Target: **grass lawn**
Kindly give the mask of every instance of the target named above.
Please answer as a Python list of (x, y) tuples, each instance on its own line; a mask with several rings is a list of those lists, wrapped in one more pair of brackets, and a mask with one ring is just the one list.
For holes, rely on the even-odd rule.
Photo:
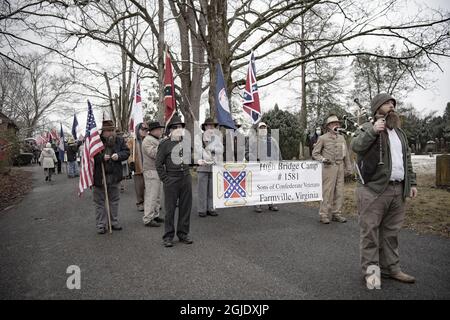
[[(406, 209), (406, 218), (404, 227), (414, 230), (419, 233), (426, 234), (436, 234), (450, 238), (450, 192), (444, 189), (435, 188), (435, 174), (417, 173), (418, 197), (414, 199), (407, 198)], [(345, 197), (343, 211), (343, 215), (357, 217), (355, 197), (354, 191), (356, 187), (356, 182), (350, 182), (345, 184)], [(306, 205), (319, 208), (319, 202), (311, 202)]]

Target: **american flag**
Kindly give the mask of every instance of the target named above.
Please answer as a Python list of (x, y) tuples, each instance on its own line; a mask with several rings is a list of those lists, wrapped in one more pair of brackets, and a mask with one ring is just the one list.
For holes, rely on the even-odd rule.
[(259, 98), (258, 88), (256, 80), (255, 57), (252, 51), (248, 69), (246, 83), (243, 95), (243, 108), (246, 113), (251, 117), (253, 124), (257, 123), (261, 117), (260, 103)]
[(93, 185), (94, 159), (95, 155), (96, 155), (104, 149), (104, 147), (97, 129), (91, 105), (88, 100), (88, 111), (84, 147), (81, 162), (81, 170), (79, 184), (79, 195), (81, 195), (83, 191)]

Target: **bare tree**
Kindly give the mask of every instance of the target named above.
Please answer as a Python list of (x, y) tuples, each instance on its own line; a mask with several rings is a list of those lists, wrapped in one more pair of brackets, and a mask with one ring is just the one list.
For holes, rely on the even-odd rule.
[[(49, 65), (44, 56), (35, 54), (23, 58), (29, 67), (23, 74), (21, 70), (16, 68), (16, 74), (22, 75), (14, 85), (8, 87), (8, 91), (6, 95), (9, 96), (7, 103), (4, 107), (5, 113), (13, 119), (20, 127), (24, 136), (29, 137), (34, 133), (40, 122), (45, 121), (46, 116), (51, 113), (58, 113), (63, 114), (65, 110), (67, 101), (71, 93), (70, 89), (73, 80), (70, 77), (60, 76), (49, 73)], [(14, 68), (11, 71), (11, 66), (8, 66), (10, 74)]]
[(380, 92), (386, 92), (399, 98), (404, 96), (413, 89), (418, 86), (424, 88), (422, 84), (426, 82), (423, 78), (423, 73), (429, 70), (430, 64), (423, 56), (419, 56), (414, 59), (410, 59), (405, 61), (381, 57), (390, 55), (397, 50), (392, 46), (389, 53), (385, 54), (383, 49), (379, 48), (374, 51), (380, 56), (356, 56), (353, 62), (353, 68), (355, 80), (355, 87), (353, 91), (353, 95), (359, 98), (364, 105), (369, 105), (372, 98)]
[(197, 24), (194, 10), (184, 2), (177, 7), (174, 2), (169, 2), (171, 11), (176, 20), (180, 36), (181, 62), (181, 67), (178, 66), (181, 83), (181, 108), (186, 118), (188, 126), (188, 130), (192, 131), (193, 121), (199, 119), (199, 110), (202, 91), (202, 82), (206, 67), (205, 62), (205, 50), (200, 39), (196, 37), (199, 32), (204, 32), (206, 26), (206, 22), (202, 16)]
[[(116, 47), (116, 55), (101, 67), (96, 66), (95, 68), (82, 66), (76, 68), (96, 77), (99, 84), (99, 77), (105, 81), (100, 88), (88, 82), (82, 80), (78, 82), (98, 97), (107, 101), (102, 105), (107, 107), (119, 130), (127, 131), (134, 97), (135, 81), (137, 74), (141, 78), (157, 78), (156, 72), (158, 69), (155, 63), (157, 54), (155, 49), (154, 38), (149, 30), (149, 25), (137, 14), (130, 11), (137, 9), (134, 4), (129, 1), (118, 0), (105, 3), (99, 2), (89, 2), (75, 9), (65, 22), (64, 30), (61, 34), (68, 40), (77, 39), (73, 52), (84, 41), (93, 41), (99, 46)], [(155, 12), (145, 18), (153, 21), (156, 16)]]
[[(448, 27), (450, 17), (448, 12), (433, 12), (428, 17), (424, 11), (406, 21), (379, 22), (391, 13), (395, 13), (398, 0), (382, 1), (375, 1), (361, 5), (355, 0), (333, 1), (318, 0), (294, 1), (244, 0), (231, 2), (202, 0), (198, 1), (189, 0), (189, 4), (196, 10), (197, 16), (204, 15), (207, 22), (207, 34), (197, 33), (190, 26), (192, 31), (202, 42), (207, 51), (210, 68), (210, 85), (215, 86), (214, 73), (212, 67), (217, 61), (221, 61), (229, 92), (246, 82), (242, 72), (237, 76), (232, 76), (247, 64), (246, 60), (252, 50), (257, 50), (256, 58), (259, 64), (265, 67), (257, 74), (258, 81), (275, 76), (282, 78), (292, 70), (309, 62), (338, 57), (344, 57), (365, 55), (380, 56), (377, 52), (358, 46), (357, 42), (370, 37), (401, 42), (405, 49), (387, 56), (392, 59), (404, 61), (423, 55), (436, 64), (435, 58), (439, 56), (449, 57), (450, 45)], [(315, 24), (315, 32), (306, 31), (306, 37), (301, 37), (301, 18), (306, 19), (304, 23), (308, 28)], [(186, 1), (174, 0), (180, 7)]]
[(0, 59), (3, 61), (10, 61), (26, 69), (30, 68), (22, 58), (23, 51), (32, 48), (40, 51), (57, 53), (64, 56), (64, 53), (60, 49), (58, 39), (54, 36), (54, 30), (58, 22), (64, 20), (66, 15), (65, 11), (69, 6), (69, 1), (51, 0), (17, 0), (13, 1), (3, 0), (0, 4)]

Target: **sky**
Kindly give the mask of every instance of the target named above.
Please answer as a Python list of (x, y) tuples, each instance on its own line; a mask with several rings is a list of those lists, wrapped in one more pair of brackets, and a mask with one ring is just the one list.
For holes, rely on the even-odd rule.
[[(406, 104), (411, 103), (422, 116), (427, 115), (431, 112), (436, 112), (437, 115), (442, 115), (448, 102), (450, 102), (450, 58), (444, 58), (437, 60), (442, 70), (434, 66), (423, 76), (429, 81), (424, 89), (418, 87), (408, 94), (403, 101)], [(285, 108), (291, 111), (299, 111), (300, 107), (301, 84), (299, 79), (290, 82), (282, 81), (276, 86), (264, 87), (259, 89), (263, 112), (268, 112), (277, 102), (281, 108)], [(411, 15), (426, 6), (436, 9), (441, 9), (450, 10), (450, 0), (419, 0), (415, 1), (409, 0), (404, 1), (405, 11), (405, 15)], [(370, 43), (363, 44), (369, 47), (384, 46), (388, 47), (384, 41), (374, 41), (370, 38)], [(348, 101), (349, 107), (356, 110), (357, 106), (351, 101)], [(260, 82), (261, 84), (271, 81), (269, 80)], [(349, 65), (349, 60), (342, 62)], [(258, 70), (258, 62), (256, 62), (256, 67)]]
[[(440, 115), (443, 113), (447, 102), (450, 102), (450, 58), (439, 60), (443, 72), (434, 66), (425, 76), (429, 80), (429, 84), (426, 89), (417, 88), (410, 93), (403, 102), (408, 103), (412, 103), (423, 116), (433, 111)], [(272, 109), (276, 103), (283, 109), (287, 109), (294, 112), (300, 110), (300, 78), (290, 81), (280, 81), (274, 84), (259, 89), (261, 100), (262, 111), (266, 112)], [(432, 8), (442, 8), (450, 11), (450, 1), (444, 0), (420, 0), (415, 1), (411, 0), (405, 0), (406, 14), (416, 11), (418, 7), (426, 5)], [(99, 49), (97, 45), (89, 44), (83, 48), (78, 54), (79, 57), (85, 57), (86, 61), (98, 61), (105, 60), (105, 56), (108, 51), (114, 52), (114, 48), (106, 48), (103, 46)], [(204, 120), (206, 114), (205, 109), (209, 107), (207, 104), (207, 90), (203, 93), (202, 105), (200, 115), (200, 122)], [(82, 132), (84, 130), (86, 115), (87, 111), (80, 111), (77, 116)], [(94, 103), (95, 116), (97, 120), (97, 124), (101, 123), (102, 113), (95, 106), (95, 100)], [(147, 100), (145, 89), (146, 84), (143, 80), (141, 91), (144, 101)], [(357, 108), (352, 101), (348, 101), (350, 108)], [(257, 83), (260, 85), (271, 81), (271, 78)], [(87, 104), (83, 109), (83, 103), (77, 110), (87, 110)], [(50, 119), (57, 119), (58, 115), (52, 115)], [(258, 60), (256, 60), (256, 68), (258, 74)], [(370, 44), (377, 45), (375, 42)]]

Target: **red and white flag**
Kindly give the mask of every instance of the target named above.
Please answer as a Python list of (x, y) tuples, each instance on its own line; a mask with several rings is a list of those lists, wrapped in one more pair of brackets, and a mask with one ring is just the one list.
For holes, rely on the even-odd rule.
[(105, 148), (97, 129), (95, 121), (94, 116), (90, 102), (88, 100), (88, 111), (84, 145), (81, 162), (80, 178), (79, 183), (79, 195), (80, 197), (84, 190), (92, 186), (94, 181), (94, 157)]
[(256, 78), (255, 60), (253, 52), (251, 54), (250, 61), (248, 67), (246, 83), (245, 88), (243, 94), (243, 109), (251, 119), (254, 124), (258, 122), (261, 118), (261, 113), (259, 97), (258, 88)]
[(138, 77), (136, 79), (135, 92), (132, 110), (131, 112), (129, 124), (129, 131), (131, 134), (135, 134), (134, 130), (137, 125), (144, 122), (143, 111), (141, 94), (140, 85), (140, 81)]
[(59, 137), (57, 132), (55, 128), (51, 129), (50, 133), (51, 139), (53, 142), (54, 143), (59, 142)]
[(164, 117), (165, 125), (167, 126), (176, 111), (176, 106), (175, 91), (173, 74), (172, 69), (172, 65), (169, 53), (166, 51), (165, 67), (164, 76), (164, 98), (165, 112)]

